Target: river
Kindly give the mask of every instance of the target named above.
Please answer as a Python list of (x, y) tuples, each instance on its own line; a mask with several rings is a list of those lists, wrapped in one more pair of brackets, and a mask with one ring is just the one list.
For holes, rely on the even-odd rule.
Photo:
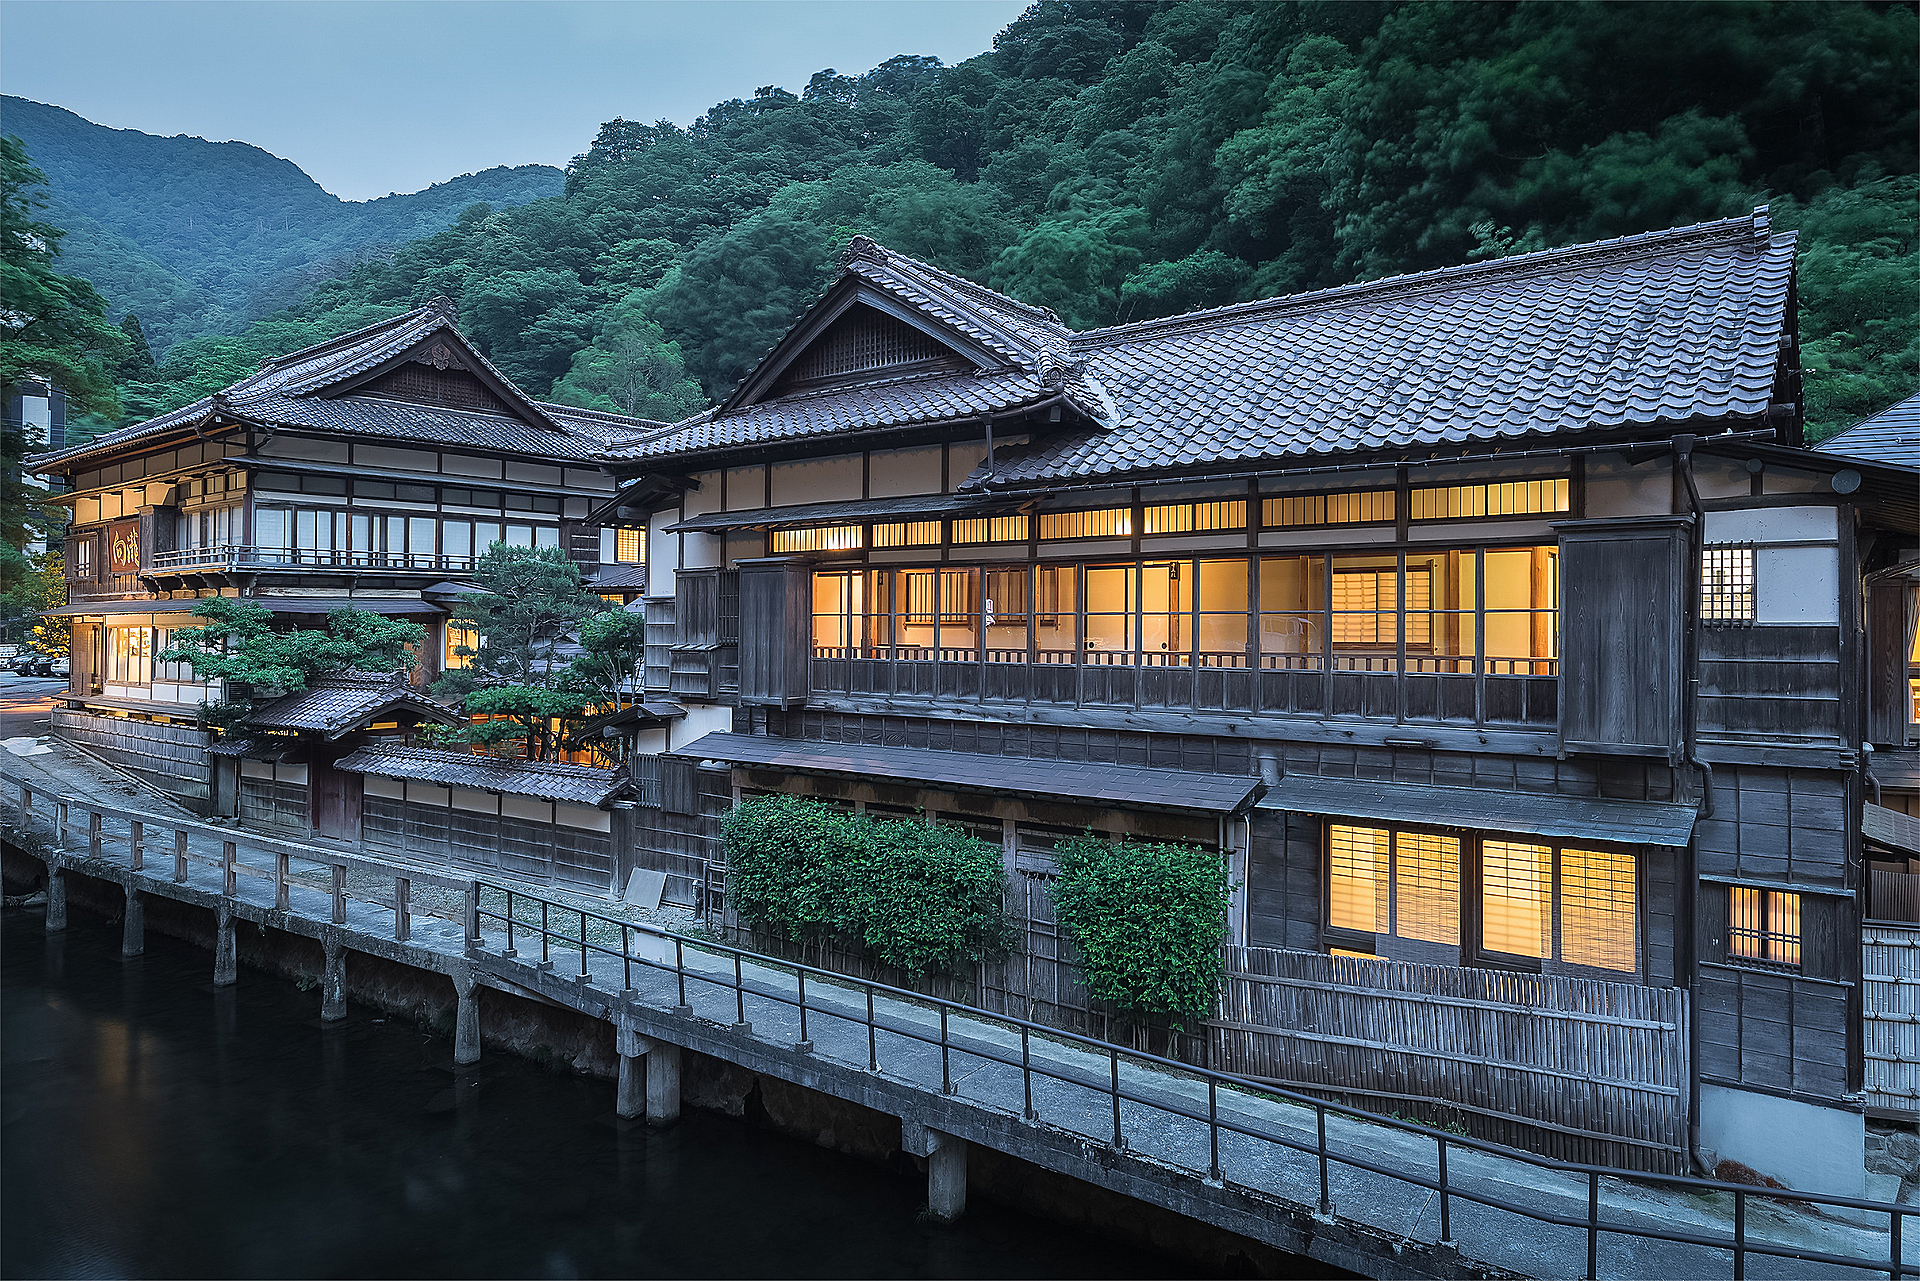
[(118, 926), (76, 909), (65, 934), (47, 936), (39, 911), (8, 909), (0, 925), (0, 1274), (9, 1277), (142, 1276), (1132, 1276), (1164, 1274), (1170, 1261), (978, 1201), (954, 1227), (921, 1221), (925, 1182), (701, 1111), (661, 1134), (614, 1126), (611, 1087), (493, 1051), (456, 1093), (448, 1043), (412, 1022), (356, 1007), (345, 1025), (321, 1025), (318, 992), (248, 969), (234, 989), (211, 987), (211, 954), (148, 930), (146, 956), (122, 961)]

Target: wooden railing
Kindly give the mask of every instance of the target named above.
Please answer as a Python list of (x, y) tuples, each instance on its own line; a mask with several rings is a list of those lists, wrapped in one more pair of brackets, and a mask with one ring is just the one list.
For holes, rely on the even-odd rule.
[(223, 544), (151, 553), (142, 571), (148, 573), (224, 572), (242, 570), (309, 567), (432, 571), (456, 573), (472, 572), (476, 557), (433, 553), (389, 552), (341, 549), (267, 548), (238, 544)]

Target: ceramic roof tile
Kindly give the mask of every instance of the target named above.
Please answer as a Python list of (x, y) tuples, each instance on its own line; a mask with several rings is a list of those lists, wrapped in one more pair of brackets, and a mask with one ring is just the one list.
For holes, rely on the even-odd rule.
[(509, 760), (422, 748), (372, 745), (358, 749), (335, 763), (340, 771), (527, 796), (597, 807), (629, 786), (627, 775), (616, 771), (568, 764)]
[(318, 681), (302, 693), (288, 695), (254, 710), (248, 717), (249, 727), (318, 731), (330, 737), (362, 726), (376, 716), (393, 710), (444, 723), (456, 723), (460, 719), (406, 684), (393, 673), (350, 672)]
[(1820, 451), (1871, 463), (1887, 464), (1909, 468), (1920, 468), (1920, 394), (1916, 394), (1820, 443), (1816, 448)]

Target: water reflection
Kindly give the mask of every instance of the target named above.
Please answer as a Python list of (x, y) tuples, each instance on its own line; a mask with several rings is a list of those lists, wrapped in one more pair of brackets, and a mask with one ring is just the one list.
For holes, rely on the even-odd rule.
[(453, 1073), (450, 1043), (400, 1019), (377, 1023), (361, 1009), (342, 1025), (318, 1022), (319, 995), (248, 969), (234, 989), (211, 987), (211, 955), (151, 932), (144, 957), (121, 959), (118, 927), (76, 912), (65, 935), (46, 936), (39, 914), (15, 909), (0, 922), (0, 1276), (464, 1275), (605, 1276), (996, 1276), (1155, 1275), (1166, 1261), (975, 1201), (966, 1223), (947, 1229), (918, 1221), (925, 1186), (892, 1172), (696, 1111), (664, 1135), (614, 1121), (611, 1083), (585, 1081), (494, 1053), (472, 1072)]

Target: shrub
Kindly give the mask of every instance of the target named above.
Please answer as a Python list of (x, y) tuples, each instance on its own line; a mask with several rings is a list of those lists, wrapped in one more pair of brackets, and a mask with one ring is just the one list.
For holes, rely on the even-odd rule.
[(1079, 950), (1089, 992), (1137, 1018), (1167, 1017), (1178, 1027), (1185, 1020), (1201, 1021), (1215, 1014), (1223, 971), (1221, 950), (1231, 889), (1224, 859), (1197, 847), (1167, 843), (1104, 840), (1089, 834), (1060, 843), (1055, 852), (1060, 874), (1052, 892), (1059, 926)]
[(1005, 883), (1000, 851), (955, 827), (853, 814), (812, 799), (770, 795), (745, 801), (728, 817), (725, 836), (729, 892), (740, 920), (801, 943), (831, 937), (857, 942), (879, 961), (918, 977), (936, 973), (956, 974), (977, 963), (1005, 957), (1015, 935), (1003, 907)]

